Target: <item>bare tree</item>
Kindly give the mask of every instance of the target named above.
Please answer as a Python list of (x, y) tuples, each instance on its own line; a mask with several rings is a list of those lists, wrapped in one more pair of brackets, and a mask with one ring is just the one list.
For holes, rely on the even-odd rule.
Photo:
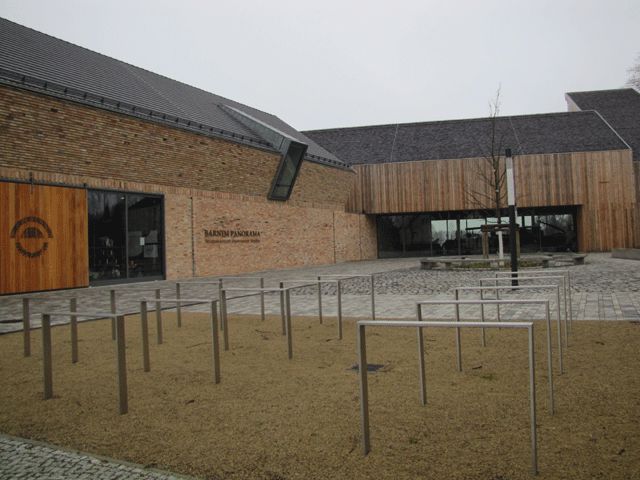
[(491, 211), (496, 217), (498, 224), (501, 224), (502, 210), (507, 205), (506, 178), (506, 171), (504, 157), (504, 131), (499, 129), (500, 97), (500, 86), (496, 92), (495, 96), (489, 103), (489, 127), (485, 139), (479, 140), (480, 146), (484, 154), (474, 162), (472, 170), (475, 178), (472, 179), (469, 187), (466, 191), (469, 203), (476, 208)]
[(640, 91), (640, 53), (636, 58), (635, 65), (628, 69), (629, 76), (627, 81), (627, 85), (636, 88)]

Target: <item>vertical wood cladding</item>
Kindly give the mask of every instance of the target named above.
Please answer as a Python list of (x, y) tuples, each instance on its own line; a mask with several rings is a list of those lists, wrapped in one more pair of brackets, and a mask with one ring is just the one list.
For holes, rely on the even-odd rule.
[[(639, 246), (637, 202), (637, 178), (629, 149), (613, 151), (531, 155), (514, 157), (518, 207), (533, 207), (579, 205), (578, 226), (580, 249), (584, 251), (607, 251), (613, 248)], [(482, 167), (482, 159), (455, 159), (414, 162), (362, 165), (355, 166), (357, 174), (347, 205), (347, 211), (370, 214), (475, 210), (488, 208), (491, 203), (480, 204), (471, 192), (478, 192), (487, 196), (491, 193), (489, 185), (483, 181), (477, 169)]]
[(51, 187), (4, 182), (0, 182), (0, 294), (88, 286), (88, 244), (86, 191), (82, 189)]

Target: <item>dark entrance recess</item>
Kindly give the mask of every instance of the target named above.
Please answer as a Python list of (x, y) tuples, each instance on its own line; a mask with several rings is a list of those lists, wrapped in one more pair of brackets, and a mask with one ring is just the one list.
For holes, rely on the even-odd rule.
[[(497, 218), (488, 216), (483, 212), (464, 211), (466, 212), (439, 212), (393, 215), (381, 215), (377, 217), (377, 229), (379, 258), (422, 256), (468, 255), (478, 255), (482, 253), (481, 225), (498, 223)], [(517, 221), (520, 227), (520, 245), (522, 253), (578, 251), (576, 228), (577, 207), (557, 207), (555, 208), (534, 208), (518, 209)], [(492, 234), (489, 240), (490, 253), (498, 253), (498, 235)], [(503, 236), (503, 245), (505, 253), (509, 252), (509, 236), (506, 232)], [(501, 224), (508, 225), (508, 219), (505, 215), (501, 220)]]
[(92, 190), (88, 190), (89, 237), (89, 276), (91, 284), (112, 283), (127, 281), (154, 280), (164, 278), (164, 254), (163, 201), (162, 197), (132, 193)]

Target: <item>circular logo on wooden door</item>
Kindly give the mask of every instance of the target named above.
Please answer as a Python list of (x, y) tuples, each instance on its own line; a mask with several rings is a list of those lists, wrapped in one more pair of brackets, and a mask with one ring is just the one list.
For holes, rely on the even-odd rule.
[(47, 250), (49, 239), (53, 238), (52, 231), (46, 222), (42, 219), (36, 216), (29, 216), (23, 218), (16, 222), (11, 231), (11, 238), (15, 240), (16, 249), (24, 256), (31, 258), (39, 257)]

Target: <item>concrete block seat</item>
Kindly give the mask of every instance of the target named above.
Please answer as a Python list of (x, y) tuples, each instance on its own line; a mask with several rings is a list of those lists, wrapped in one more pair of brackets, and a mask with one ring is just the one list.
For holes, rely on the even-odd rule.
[(552, 255), (552, 257), (554, 264), (563, 263), (571, 263), (574, 265), (584, 265), (587, 254), (579, 253), (568, 253), (566, 254), (562, 254)]
[(628, 259), (635, 260), (640, 260), (640, 249), (634, 248), (621, 248), (619, 249), (613, 249), (611, 256), (614, 258)]
[[(504, 259), (494, 258), (470, 257), (452, 257), (430, 257), (421, 259), (421, 268), (426, 270), (439, 269), (464, 268), (490, 268), (495, 269), (508, 267), (510, 264), (510, 259), (507, 255)], [(527, 266), (539, 265), (545, 268), (549, 267), (553, 257), (548, 255), (534, 255), (530, 256), (522, 257), (518, 261), (527, 263)]]

